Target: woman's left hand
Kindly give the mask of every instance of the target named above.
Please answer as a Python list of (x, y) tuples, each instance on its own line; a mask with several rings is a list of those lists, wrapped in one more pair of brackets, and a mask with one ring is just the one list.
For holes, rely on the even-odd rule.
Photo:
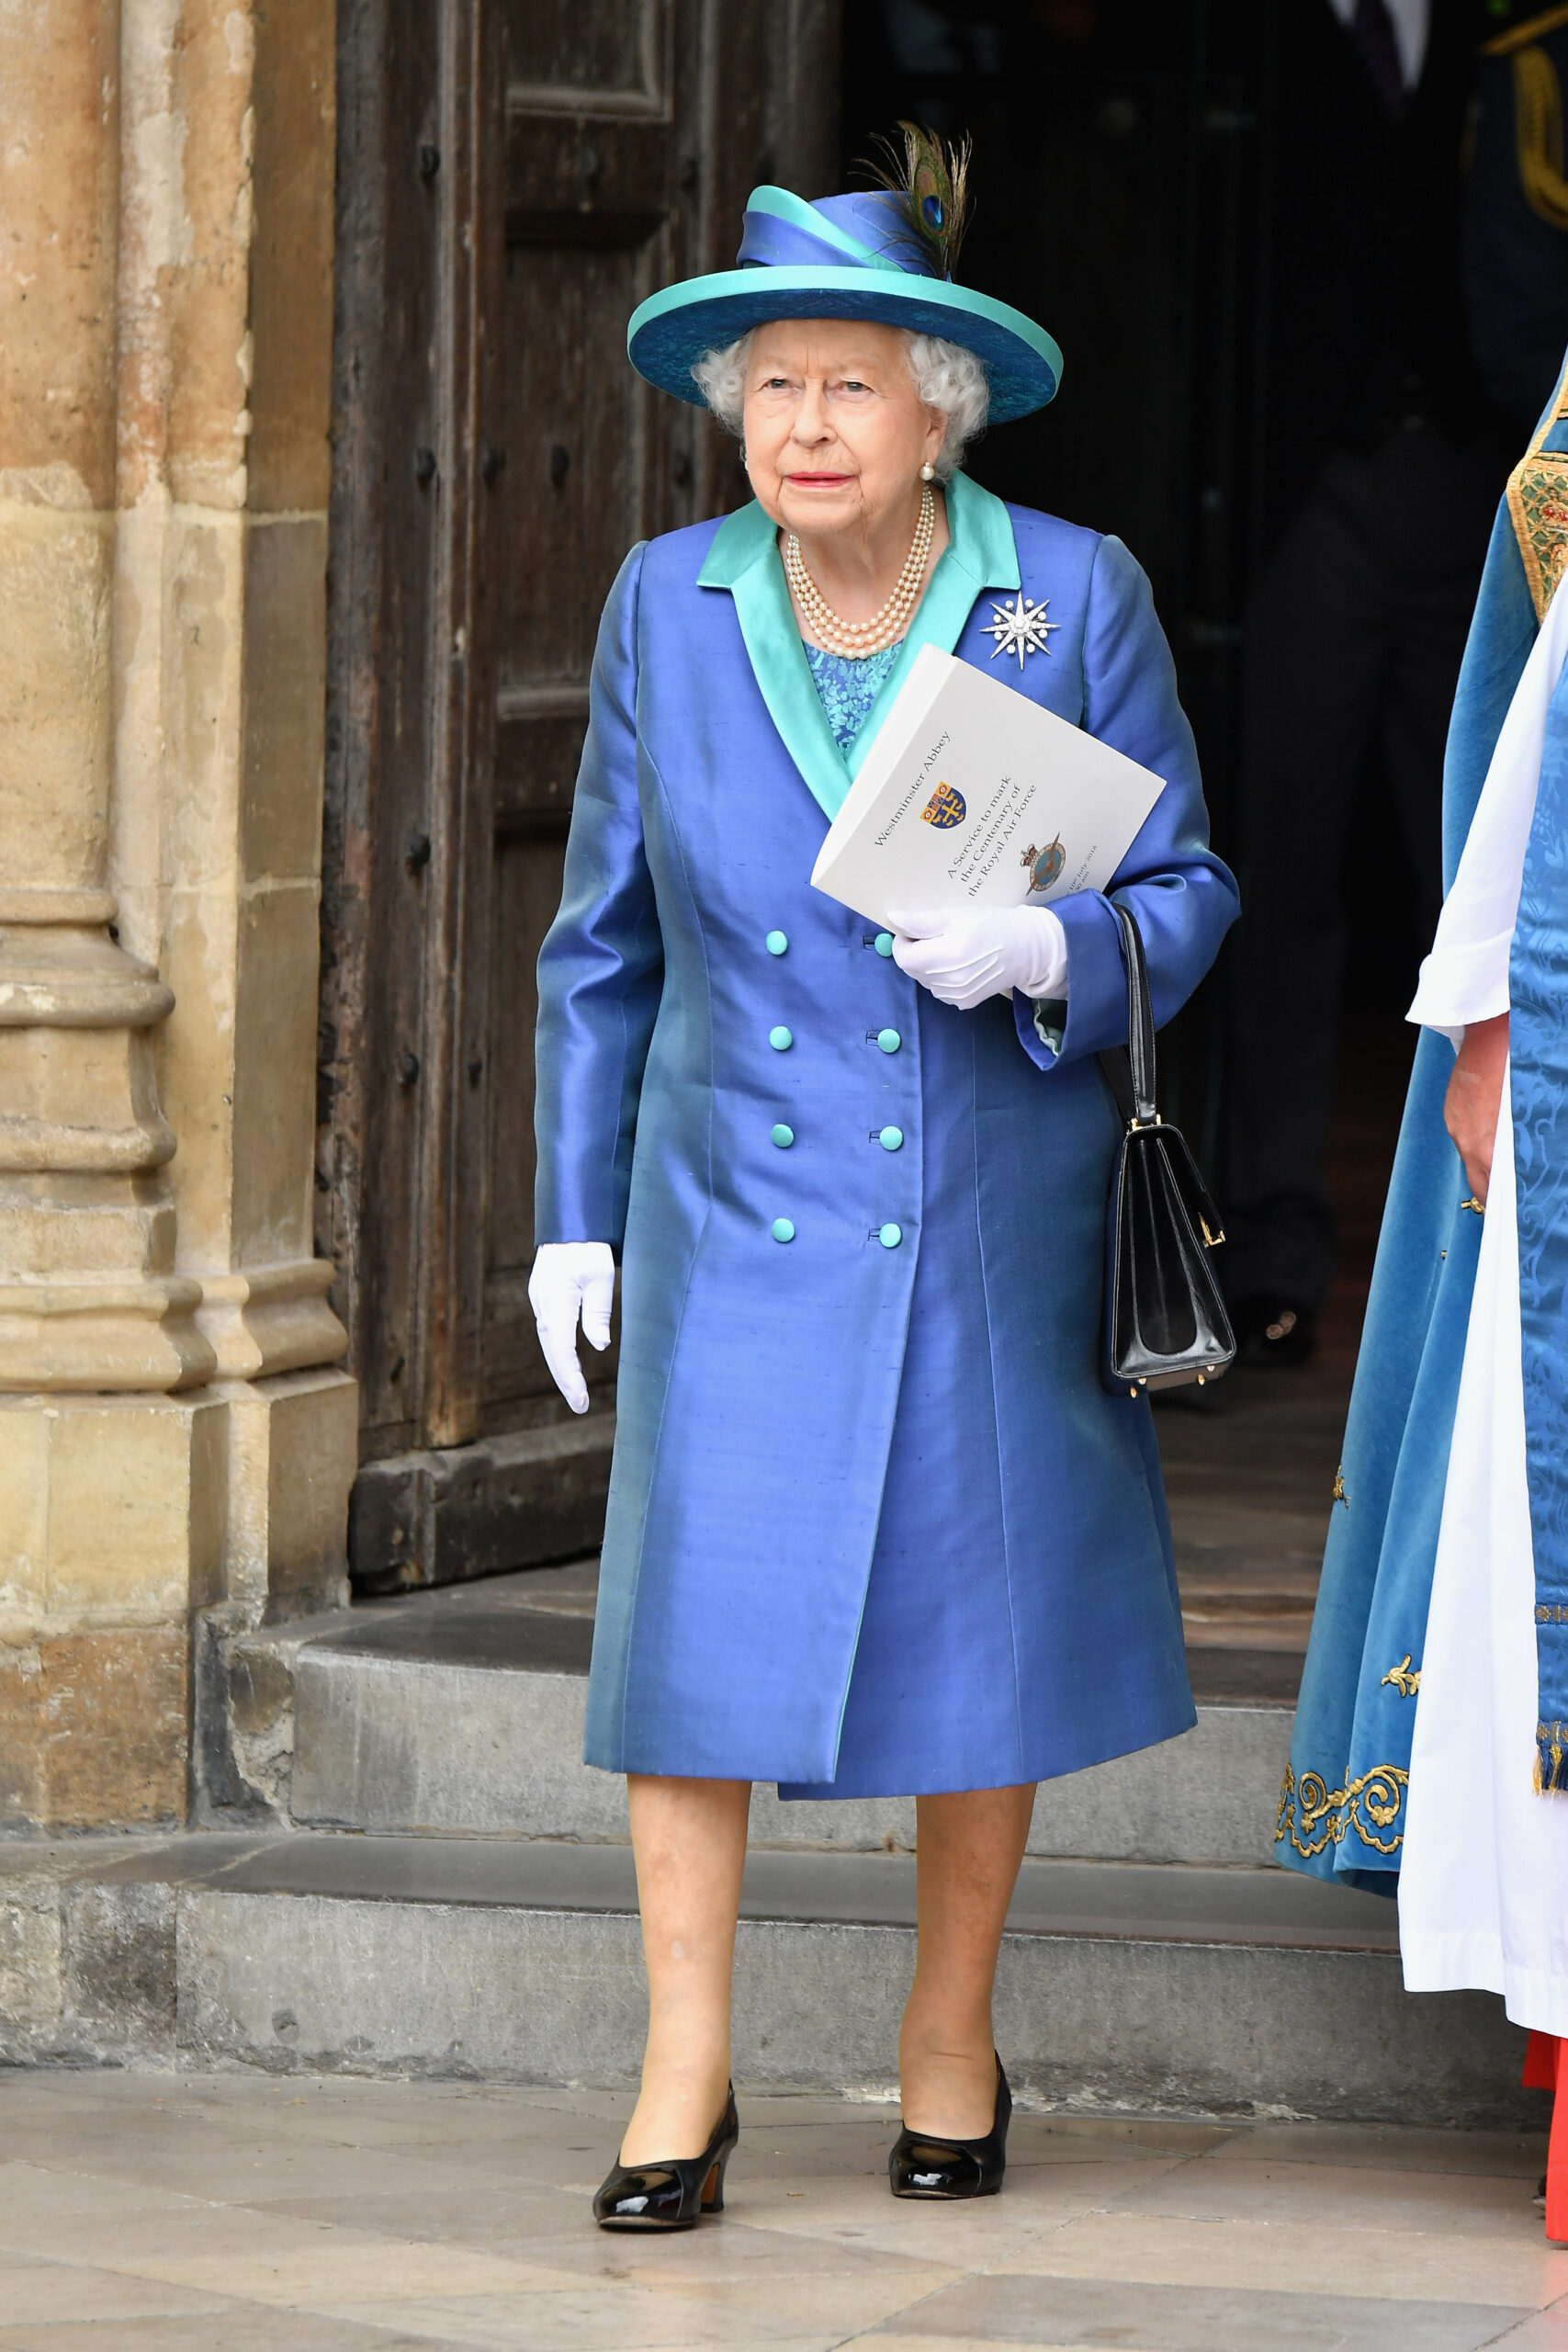
[(1060, 999), (1067, 990), (1067, 943), (1063, 924), (1051, 909), (1024, 907), (895, 913), (893, 955), (900, 968), (942, 1001), (967, 1011), (996, 995), (1009, 996), (1016, 989), (1034, 1000)]

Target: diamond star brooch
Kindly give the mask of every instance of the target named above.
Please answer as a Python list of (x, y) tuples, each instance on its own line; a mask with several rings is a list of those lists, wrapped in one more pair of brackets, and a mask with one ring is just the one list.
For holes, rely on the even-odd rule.
[(1044, 618), (1049, 598), (1037, 602), (1023, 595), (1021, 590), (1014, 602), (993, 603), (994, 622), (984, 627), (982, 633), (991, 635), (997, 641), (991, 660), (1005, 652), (1016, 653), (1021, 671), (1026, 653), (1038, 651), (1050, 652), (1046, 633), (1061, 626)]

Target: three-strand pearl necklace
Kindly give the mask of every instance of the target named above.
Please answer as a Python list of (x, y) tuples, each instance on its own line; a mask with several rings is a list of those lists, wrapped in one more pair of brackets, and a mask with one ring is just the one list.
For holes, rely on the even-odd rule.
[(935, 504), (930, 484), (922, 486), (920, 510), (912, 541), (894, 591), (877, 613), (866, 621), (846, 621), (827, 603), (809, 573), (798, 540), (792, 531), (784, 536), (784, 560), (788, 585), (814, 639), (829, 652), (860, 659), (886, 650), (904, 637), (920, 592), (934, 532)]

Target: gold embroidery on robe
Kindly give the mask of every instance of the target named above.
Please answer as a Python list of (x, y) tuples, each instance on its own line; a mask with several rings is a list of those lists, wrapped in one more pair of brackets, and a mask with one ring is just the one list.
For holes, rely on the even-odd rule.
[(1401, 1663), (1381, 1678), (1382, 1684), (1393, 1686), (1404, 1698), (1415, 1697), (1420, 1689), (1421, 1669), (1412, 1670), (1411, 1654), (1406, 1653)]
[(1402, 1810), (1409, 1773), (1400, 1768), (1386, 1765), (1365, 1773), (1344, 1789), (1330, 1790), (1322, 1776), (1308, 1772), (1297, 1777), (1288, 1768), (1281, 1787), (1275, 1841), (1287, 1838), (1294, 1849), (1307, 1859), (1319, 1855), (1331, 1844), (1339, 1844), (1353, 1828), (1362, 1841), (1382, 1854), (1393, 1854), (1404, 1841), (1402, 1831), (1389, 1838), (1379, 1834), (1392, 1828)]
[(1568, 561), (1568, 453), (1545, 451), (1540, 446), (1552, 427), (1568, 416), (1568, 369), (1566, 366), (1548, 413), (1527, 452), (1508, 479), (1506, 494), (1537, 619), (1542, 619)]

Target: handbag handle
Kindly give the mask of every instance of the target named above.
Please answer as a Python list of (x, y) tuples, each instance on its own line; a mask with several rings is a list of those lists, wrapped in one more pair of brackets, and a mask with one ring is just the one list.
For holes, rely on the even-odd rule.
[(1157, 1123), (1155, 1034), (1146, 964), (1140, 930), (1134, 916), (1125, 905), (1111, 899), (1111, 908), (1118, 922), (1128, 983), (1128, 1046), (1100, 1057), (1126, 1125), (1146, 1125)]

